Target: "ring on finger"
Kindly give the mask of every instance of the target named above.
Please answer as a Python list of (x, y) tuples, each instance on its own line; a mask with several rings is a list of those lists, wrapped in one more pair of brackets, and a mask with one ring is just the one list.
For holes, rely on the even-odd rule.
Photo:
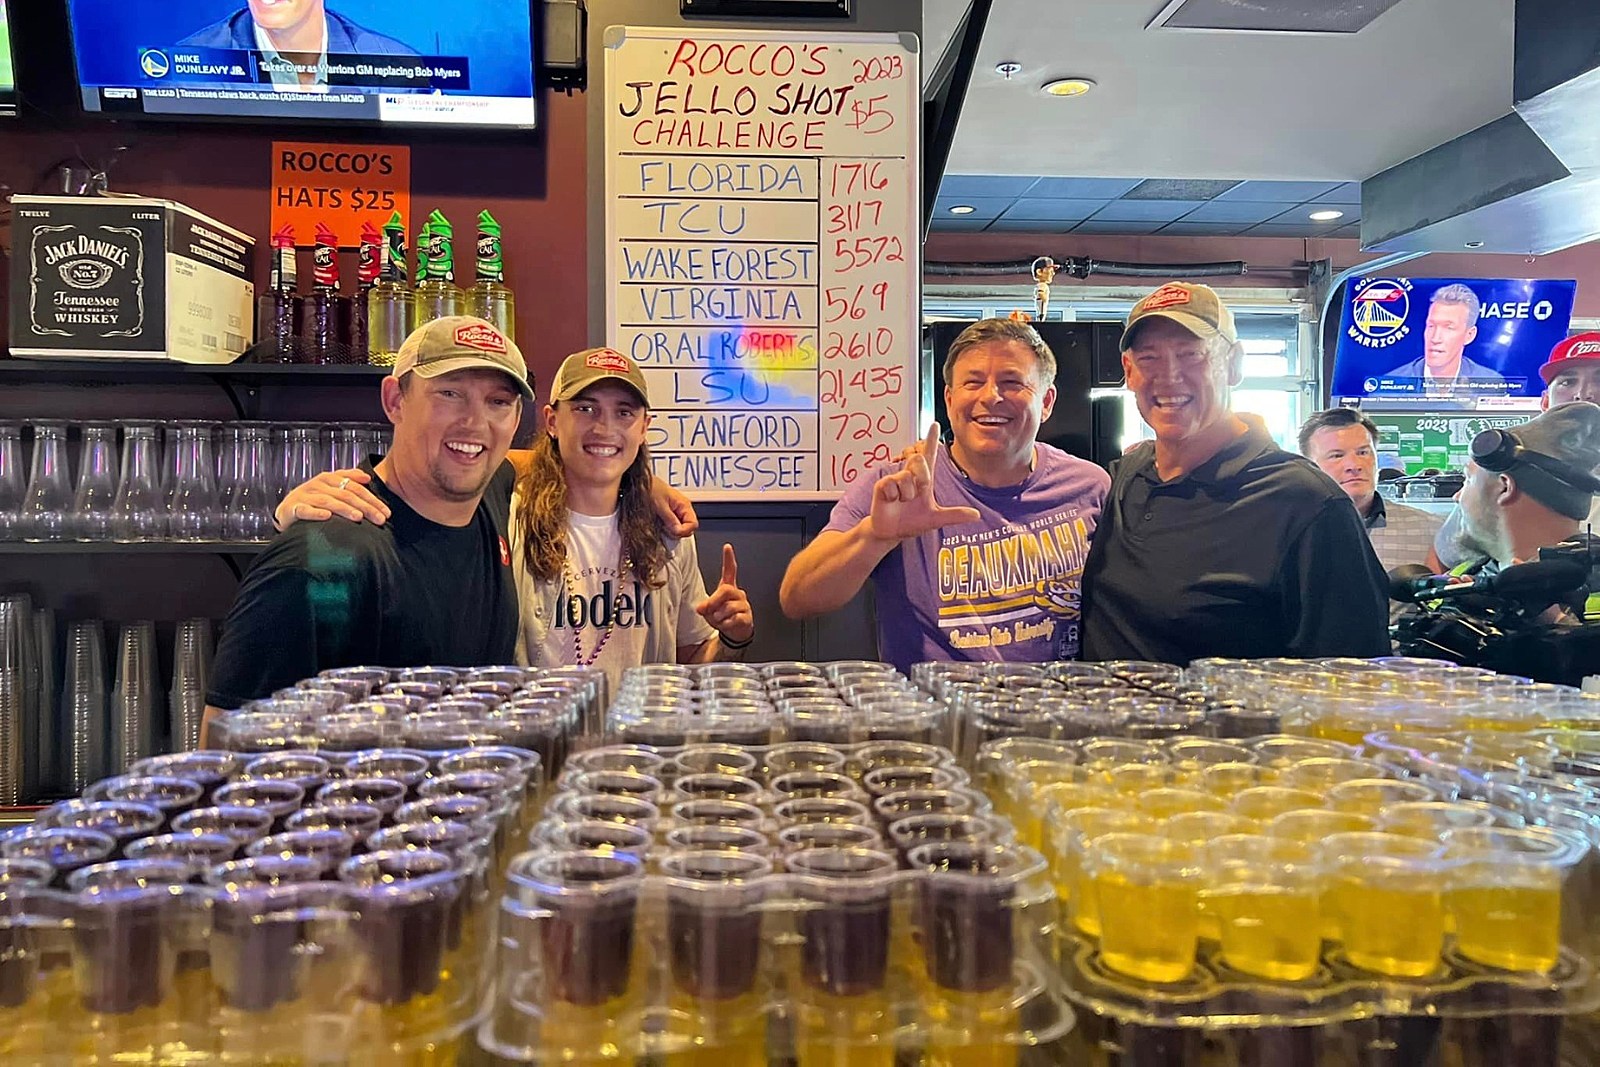
[(347, 488), (350, 482), (350, 477), (344, 477), (339, 481), (337, 488), (343, 490)]

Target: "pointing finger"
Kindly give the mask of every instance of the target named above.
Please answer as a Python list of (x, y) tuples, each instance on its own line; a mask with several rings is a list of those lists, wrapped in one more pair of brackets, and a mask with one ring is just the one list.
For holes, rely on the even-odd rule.
[(721, 585), (737, 586), (737, 565), (733, 546), (726, 542), (723, 547), (723, 555), (721, 579)]

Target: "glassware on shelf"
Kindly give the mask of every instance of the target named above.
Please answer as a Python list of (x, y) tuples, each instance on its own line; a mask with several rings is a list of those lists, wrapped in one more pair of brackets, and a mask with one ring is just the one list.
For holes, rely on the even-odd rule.
[(117, 493), (111, 509), (110, 537), (119, 542), (141, 542), (160, 538), (165, 531), (165, 500), (160, 483), (157, 426), (147, 423), (125, 424), (121, 471)]
[(324, 468), (325, 457), (322, 448), (320, 427), (315, 424), (298, 423), (288, 426), (285, 474), (282, 488), (284, 493), (320, 473)]
[(220, 533), (219, 514), (211, 444), (211, 430), (208, 423), (188, 422), (178, 424), (176, 438), (177, 453), (174, 468), (174, 481), (167, 495), (168, 536), (177, 541), (202, 541), (216, 538)]
[(35, 542), (50, 542), (66, 540), (73, 499), (67, 456), (67, 423), (48, 421), (34, 423), (34, 443), (30, 480), (23, 504), (20, 523), (23, 540)]
[(0, 421), (0, 541), (17, 540), (20, 536), (19, 524), (26, 488), (21, 440), (21, 423)]
[(278, 497), (269, 483), (271, 475), (269, 467), (270, 435), (269, 427), (259, 423), (244, 423), (239, 426), (240, 433), (234, 479), (223, 507), (223, 534), (226, 539), (248, 541), (269, 539), (274, 533), (272, 511)]
[(78, 480), (70, 521), (71, 534), (79, 541), (106, 541), (111, 535), (113, 508), (118, 494), (115, 469), (117, 427), (110, 423), (89, 423), (81, 427), (82, 441)]

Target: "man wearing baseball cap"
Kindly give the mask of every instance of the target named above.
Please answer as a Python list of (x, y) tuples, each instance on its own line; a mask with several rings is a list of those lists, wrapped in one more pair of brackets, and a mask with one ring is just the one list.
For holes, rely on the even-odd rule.
[(733, 546), (723, 544), (720, 584), (708, 597), (692, 535), (672, 537), (652, 497), (653, 477), (645, 440), (650, 421), (648, 385), (638, 363), (620, 352), (602, 346), (570, 355), (558, 369), (526, 469), (517, 480), (512, 507), (512, 555), (520, 606), (516, 654), (519, 663), (535, 666), (576, 665), (603, 668), (615, 692), (626, 669), (648, 663), (695, 663), (741, 655), (754, 638), (754, 624), (749, 598), (739, 586)]
[(483, 319), (447, 316), (418, 329), (402, 345), (392, 372), (381, 381), (382, 406), (394, 428), (392, 448), (376, 463), (363, 463), (372, 493), (390, 515), (382, 525), (344, 520), (294, 525), (279, 535), (246, 574), (223, 629), (208, 686), (206, 718), (327, 669), (352, 665), (411, 666), (435, 663), (468, 666), (509, 662), (513, 655), (517, 612), (509, 546), (509, 507), (514, 474), (505, 457), (521, 417), (523, 401), (533, 397), (523, 356), (512, 341)]
[(1121, 354), (1126, 381), (1156, 439), (1140, 443), (1113, 464), (1111, 490), (1084, 569), (1084, 658), (1089, 659), (1147, 659), (1184, 664), (1203, 657), (1272, 657), (1374, 656), (1388, 653), (1386, 581), (1360, 521), (1340, 488), (1308, 461), (1276, 447), (1261, 425), (1231, 411), (1229, 391), (1240, 379), (1242, 354), (1233, 315), (1212, 288), (1176, 281), (1162, 286), (1136, 304), (1127, 319)]
[[(1585, 332), (1568, 337), (1554, 346), (1547, 360), (1539, 369), (1546, 387), (1541, 399), (1541, 409), (1547, 410), (1576, 401), (1600, 403), (1600, 332)], [(1451, 510), (1433, 541), (1433, 552), (1426, 563), (1440, 573), (1473, 562), (1481, 557), (1465, 535), (1462, 512), (1459, 506)], [(1585, 526), (1600, 527), (1600, 496), (1592, 502)]]

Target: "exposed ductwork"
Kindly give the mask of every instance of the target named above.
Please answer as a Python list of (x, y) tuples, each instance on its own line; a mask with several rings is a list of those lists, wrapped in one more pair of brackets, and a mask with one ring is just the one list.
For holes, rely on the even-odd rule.
[(1376, 175), (1362, 184), (1362, 248), (1382, 252), (1476, 251), (1543, 255), (1600, 237), (1600, 12), (1596, 0), (1515, 0), (1514, 110), (1497, 120)]

